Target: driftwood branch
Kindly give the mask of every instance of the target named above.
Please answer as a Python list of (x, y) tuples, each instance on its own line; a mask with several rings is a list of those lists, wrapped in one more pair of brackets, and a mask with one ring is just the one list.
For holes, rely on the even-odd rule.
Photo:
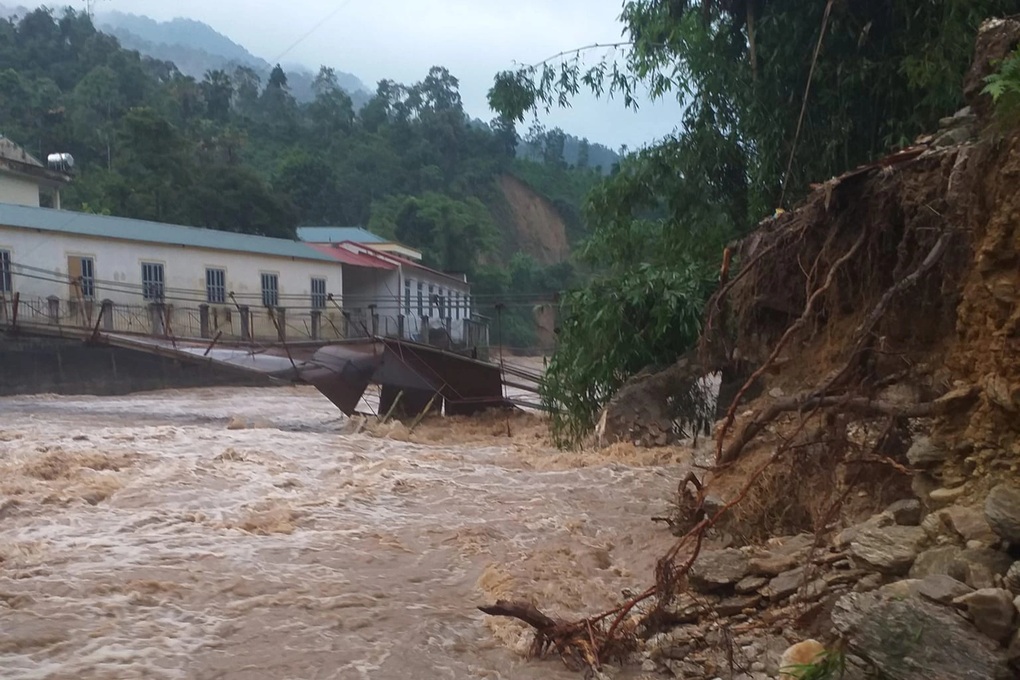
[(516, 601), (498, 600), (494, 605), (477, 607), (481, 611), (489, 615), (515, 618), (529, 625), (541, 633), (546, 633), (551, 631), (560, 623), (544, 614), (533, 605), (526, 602)]

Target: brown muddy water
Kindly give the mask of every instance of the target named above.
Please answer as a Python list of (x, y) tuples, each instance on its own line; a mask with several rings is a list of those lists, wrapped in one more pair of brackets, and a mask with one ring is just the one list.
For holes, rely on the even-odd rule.
[(670, 544), (670, 535), (648, 518), (660, 512), (687, 465), (684, 451), (644, 452), (621, 446), (602, 453), (563, 454), (549, 448), (541, 420), (524, 414), (513, 417), (508, 439), (505, 419), (430, 421), (411, 436), (400, 424), (361, 434), (318, 393), (306, 388), (178, 390), (116, 398), (42, 396), (0, 399), (0, 679), (85, 678), (259, 679), (404, 678), (574, 679), (557, 660), (530, 663), (521, 657), (529, 638), (516, 622), (488, 619), (474, 608), (502, 596), (531, 598), (550, 613), (574, 617), (615, 604), (622, 589), (648, 586), (654, 559)]

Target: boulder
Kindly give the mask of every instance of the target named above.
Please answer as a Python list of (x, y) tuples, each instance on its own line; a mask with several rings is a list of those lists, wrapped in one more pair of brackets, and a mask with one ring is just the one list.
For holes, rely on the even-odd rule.
[(894, 596), (881, 589), (870, 593), (851, 593), (840, 598), (833, 607), (832, 618), (834, 626), (847, 642), (848, 654), (858, 658), (877, 671), (876, 675), (901, 680), (1006, 680), (1014, 677), (1005, 656), (994, 643), (952, 609), (914, 595)]
[(929, 493), (929, 498), (934, 505), (946, 505), (954, 502), (964, 495), (965, 490), (965, 486), (957, 486), (952, 488), (937, 488)]
[(1015, 561), (1010, 567), (1005, 575), (1005, 583), (1007, 588), (1016, 595), (1020, 596), (1020, 561)]
[(849, 548), (854, 558), (879, 571), (892, 574), (906, 574), (917, 557), (923, 546), (927, 536), (921, 527), (900, 526), (896, 525), (885, 527), (865, 525), (857, 534)]
[(952, 566), (964, 550), (959, 547), (950, 545), (937, 547), (926, 550), (919, 554), (909, 572), (909, 577), (921, 579), (931, 575), (948, 575)]
[(800, 555), (777, 555), (769, 554), (756, 556), (750, 559), (748, 564), (749, 572), (755, 575), (773, 577), (795, 568), (804, 561), (804, 557)]
[(911, 465), (919, 467), (934, 466), (946, 460), (950, 454), (948, 450), (940, 446), (936, 446), (928, 436), (921, 436), (914, 440), (907, 452), (906, 456)]
[(925, 577), (918, 585), (919, 594), (929, 599), (942, 604), (952, 604), (955, 599), (974, 592), (972, 588), (961, 582), (947, 575), (936, 574)]
[(803, 677), (806, 673), (807, 667), (815, 664), (824, 659), (827, 651), (823, 645), (816, 640), (810, 639), (793, 645), (786, 649), (779, 660), (780, 680), (793, 680)]
[(992, 489), (986, 500), (984, 509), (986, 518), (993, 531), (1001, 538), (1015, 544), (1020, 544), (1020, 488), (1005, 484), (1001, 484)]
[(774, 601), (783, 599), (794, 594), (804, 582), (804, 569), (801, 567), (783, 573), (778, 575), (770, 581), (768, 586), (762, 590), (762, 594)]
[(948, 574), (953, 577), (966, 583), (975, 589), (988, 588), (996, 585), (996, 577), (1005, 575), (1011, 566), (1013, 560), (1005, 553), (987, 548), (969, 548), (961, 551), (957, 557), (950, 566)]
[(937, 512), (944, 525), (950, 529), (966, 543), (976, 541), (987, 547), (995, 545), (999, 539), (988, 523), (983, 512), (976, 508), (971, 508), (954, 505)]
[(724, 617), (730, 617), (742, 613), (744, 610), (756, 608), (762, 599), (760, 595), (756, 594), (750, 595), (742, 595), (726, 598), (713, 607), (718, 615)]
[(920, 523), (922, 515), (922, 508), (919, 500), (915, 499), (905, 499), (896, 502), (889, 506), (884, 512), (893, 517), (896, 524), (906, 526), (916, 526)]
[(738, 582), (735, 586), (735, 591), (740, 594), (745, 594), (753, 592), (756, 592), (768, 584), (769, 579), (758, 576), (747, 576)]
[(969, 593), (955, 599), (953, 603), (965, 608), (976, 628), (998, 643), (1007, 644), (1014, 630), (1013, 625), (1017, 612), (1013, 602), (1012, 594), (1008, 591), (996, 588), (986, 588)]
[(748, 573), (748, 559), (739, 549), (727, 548), (729, 549), (702, 551), (699, 555), (692, 568), (689, 575), (691, 587), (700, 592), (709, 592), (733, 585), (745, 577)]

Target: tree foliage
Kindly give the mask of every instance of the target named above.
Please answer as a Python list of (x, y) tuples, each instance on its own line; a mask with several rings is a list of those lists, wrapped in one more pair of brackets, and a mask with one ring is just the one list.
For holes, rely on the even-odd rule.
[(1020, 122), (1020, 47), (1000, 64), (998, 70), (986, 78), (986, 86), (982, 92), (991, 95), (1001, 116), (1008, 124), (1015, 124)]
[[(85, 14), (69, 10), (58, 16), (42, 9), (0, 23), (0, 116), (4, 133), (38, 155), (56, 151), (72, 153), (76, 159), (77, 179), (65, 193), (64, 207), (257, 234), (293, 237), (296, 224), (368, 225), (423, 250), (427, 265), (471, 274), (486, 262), (497, 262), (504, 271), (511, 256), (499, 231), (511, 228), (500, 209), (499, 175), (539, 165), (514, 159), (518, 136), (513, 120), (500, 120), (495, 128), (470, 119), (464, 110), (457, 78), (443, 67), (431, 67), (420, 82), (407, 85), (384, 79), (366, 105), (357, 111), (336, 70), (323, 66), (311, 83), (312, 99), (300, 104), (293, 95), (287, 73), (279, 65), (262, 73), (249, 66), (207, 71), (200, 80), (185, 75), (174, 65), (122, 49), (115, 38), (97, 31)], [(589, 173), (579, 173), (577, 181), (564, 179), (573, 171), (559, 163), (535, 175), (532, 187), (543, 192), (542, 182), (592, 185), (597, 179)], [(583, 191), (573, 191), (562, 208), (578, 216)], [(507, 295), (507, 288), (488, 289), (492, 296)], [(575, 224), (575, 237), (580, 238), (584, 225)], [(512, 277), (497, 279), (513, 286)]]
[[(988, 16), (1016, 12), (1015, 0), (931, 0), (922, 6), (912, 0), (863, 0), (859, 2), (804, 0), (629, 0), (623, 4), (624, 41), (617, 45), (583, 48), (547, 62), (497, 74), (489, 102), (502, 117), (523, 122), (528, 111), (565, 105), (583, 88), (637, 107), (642, 98), (675, 98), (683, 107), (675, 134), (633, 156), (591, 197), (588, 213), (592, 235), (584, 256), (609, 274), (568, 298), (559, 349), (550, 369), (546, 401), (567, 407), (562, 429), (571, 440), (592, 424), (593, 411), (640, 362), (666, 363), (685, 351), (694, 338), (687, 332), (641, 334), (642, 318), (603, 311), (632, 297), (642, 282), (685, 281), (673, 288), (694, 295), (689, 304), (700, 304), (701, 288), (691, 260), (715, 267), (726, 240), (748, 231), (759, 220), (804, 195), (809, 182), (824, 179), (911, 140), (961, 104), (961, 80), (971, 58), (976, 27)], [(651, 297), (646, 304), (668, 310), (676, 302), (667, 294)], [(625, 354), (609, 352), (611, 341), (627, 342)], [(665, 318), (655, 309), (649, 309), (648, 318)], [(810, 73), (810, 95), (804, 98)]]

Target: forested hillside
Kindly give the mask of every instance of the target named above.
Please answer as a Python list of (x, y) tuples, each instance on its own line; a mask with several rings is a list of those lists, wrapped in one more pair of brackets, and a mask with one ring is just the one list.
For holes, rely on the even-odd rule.
[(579, 201), (601, 175), (594, 169), (572, 170), (556, 152), (541, 164), (515, 158), (518, 138), (512, 124), (490, 126), (470, 121), (463, 109), (456, 78), (442, 67), (432, 67), (419, 83), (380, 82), (373, 97), (357, 111), (332, 69), (322, 68), (313, 82), (314, 98), (305, 104), (294, 99), (285, 72), (276, 66), (265, 80), (250, 67), (207, 72), (201, 80), (185, 75), (173, 64), (125, 50), (114, 37), (97, 31), (86, 15), (69, 10), (59, 17), (40, 9), (16, 21), (0, 21), (0, 131), (40, 156), (57, 151), (72, 153), (77, 161), (75, 182), (64, 195), (67, 208), (289, 238), (298, 224), (365, 225), (423, 250), (428, 265), (469, 274), (477, 283), (476, 292), (492, 303), (511, 292), (519, 302), (508, 306), (515, 344), (527, 344), (530, 310), (526, 302), (562, 289), (574, 274), (569, 264), (517, 252), (521, 247), (519, 214), (499, 182), (507, 173), (519, 176), (521, 185), (539, 193), (561, 218), (538, 228), (564, 230), (573, 244), (585, 236)]
[[(239, 66), (248, 66), (264, 78), (271, 73), (274, 66), (218, 32), (203, 22), (181, 18), (161, 23), (147, 17), (117, 12), (104, 12), (95, 17), (95, 23), (100, 30), (117, 38), (122, 46), (158, 60), (173, 62), (183, 74), (200, 79), (209, 71), (222, 70), (232, 72)], [(288, 84), (295, 99), (300, 102), (311, 102), (315, 96), (313, 86), (316, 74), (307, 69), (299, 67), (286, 67)], [(361, 107), (372, 95), (355, 75), (336, 70), (337, 83), (353, 100), (356, 109)]]

